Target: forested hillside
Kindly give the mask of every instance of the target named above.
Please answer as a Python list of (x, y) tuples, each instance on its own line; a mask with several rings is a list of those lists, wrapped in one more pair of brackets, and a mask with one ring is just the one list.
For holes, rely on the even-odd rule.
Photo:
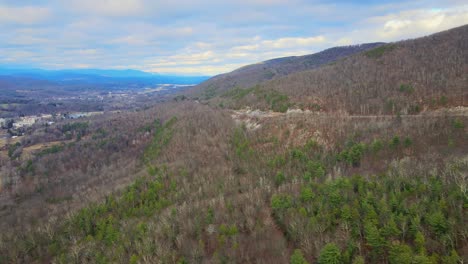
[[(246, 128), (247, 119), (238, 125), (226, 111), (190, 102), (162, 105), (121, 121), (94, 120), (89, 126), (73, 125), (69, 128), (88, 130), (80, 140), (61, 149), (37, 152), (34, 159), (13, 158), (15, 162), (24, 161), (13, 184), (17, 199), (2, 218), (16, 221), (1, 223), (11, 231), (2, 233), (0, 262), (45, 263), (52, 261), (60, 263), (223, 263), (285, 263), (296, 260), (325, 263), (338, 259), (340, 263), (454, 263), (467, 257), (466, 196), (467, 154), (467, 117), (438, 116), (376, 117), (351, 117), (329, 115), (293, 114), (253, 119), (260, 125), (255, 129)], [(94, 122), (119, 125), (119, 132), (129, 128), (125, 123), (138, 116), (147, 117), (145, 125), (135, 127), (137, 137), (128, 138), (137, 148), (119, 146), (127, 141), (106, 133), (111, 127), (94, 130)], [(66, 159), (69, 152), (89, 150), (87, 155), (78, 155), (75, 161)], [(109, 158), (112, 165), (98, 170), (92, 168)], [(131, 167), (125, 166), (124, 160), (135, 162)], [(24, 223), (24, 219), (33, 219), (39, 222)], [(95, 151), (93, 145), (102, 146)]]
[[(353, 55), (316, 69), (294, 73), (269, 81), (252, 84), (252, 87), (239, 87), (220, 94), (219, 98), (212, 99), (215, 103), (224, 106), (236, 108), (248, 106), (279, 111), (285, 111), (289, 108), (300, 108), (304, 110), (335, 112), (341, 112), (360, 115), (377, 114), (417, 114), (423, 111), (452, 106), (468, 106), (468, 25), (457, 28), (418, 39), (386, 44), (370, 50)], [(209, 84), (210, 80), (200, 85), (206, 92), (210, 92), (209, 88), (204, 86)], [(250, 76), (246, 75), (244, 79), (248, 80)]]
[(218, 75), (197, 86), (194, 90), (194, 94), (202, 96), (202, 98), (209, 98), (215, 95), (219, 95), (229, 89), (236, 88), (249, 88), (261, 82), (277, 78), (297, 72), (314, 69), (326, 64), (331, 63), (341, 58), (377, 47), (385, 43), (368, 43), (359, 45), (338, 47), (331, 48), (311, 55), (288, 57), (274, 59), (246, 66), (229, 73)]

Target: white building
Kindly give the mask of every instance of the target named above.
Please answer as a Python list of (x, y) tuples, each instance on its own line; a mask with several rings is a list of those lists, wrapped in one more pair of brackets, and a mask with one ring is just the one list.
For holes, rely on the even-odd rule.
[(27, 126), (31, 126), (37, 121), (37, 117), (33, 116), (25, 116), (27, 117), (22, 117), (18, 120), (14, 122), (13, 126), (15, 129)]

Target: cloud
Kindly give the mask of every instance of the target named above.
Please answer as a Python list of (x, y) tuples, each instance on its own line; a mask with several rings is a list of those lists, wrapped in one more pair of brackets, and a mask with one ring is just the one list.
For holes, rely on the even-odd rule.
[[(300, 38), (283, 38), (272, 40), (262, 40), (257, 37), (249, 40), (253, 44), (233, 47), (227, 47), (216, 50), (209, 50), (201, 52), (196, 52), (166, 56), (156, 57), (145, 60), (146, 65), (145, 69), (155, 72), (168, 72), (172, 73), (181, 72), (193, 73), (216, 74), (233, 70), (241, 66), (278, 57), (301, 55), (309, 54), (319, 49), (314, 45), (322, 43), (326, 40), (320, 37)], [(197, 44), (193, 46), (185, 49), (193, 51), (198, 48), (201, 50), (206, 46)]]
[(227, 72), (245, 65), (241, 63), (231, 64), (215, 65), (204, 65), (195, 67), (185, 66), (163, 67), (152, 67), (144, 68), (142, 69), (150, 72), (169, 73), (197, 74), (210, 75), (214, 75), (218, 74), (222, 72)]
[(250, 5), (259, 5), (268, 6), (275, 5), (290, 4), (294, 4), (298, 2), (299, 1), (287, 0), (238, 0), (239, 3)]
[(334, 46), (379, 41), (392, 41), (423, 36), (468, 23), (468, 5), (463, 1), (454, 0), (435, 3), (431, 0), (403, 1), (360, 1), (290, 0), (228, 0), (224, 1), (206, 0), (195, 1), (191, 0), (168, 1), (158, 0), (74, 0), (66, 1), (56, 0), (24, 1), (0, 0), (0, 33), (0, 63), (16, 63), (33, 67), (67, 68), (88, 66), (95, 68), (134, 68), (159, 72), (217, 74), (245, 65), (278, 57), (309, 54)]
[(319, 36), (315, 37), (307, 37), (305, 38), (301, 37), (291, 38), (293, 37), (286, 38), (282, 38), (275, 40), (270, 40), (264, 41), (262, 42), (262, 46), (266, 48), (271, 48), (280, 49), (289, 47), (301, 47), (313, 45), (325, 42), (326, 38), (322, 36)]
[(182, 27), (163, 27), (146, 23), (127, 23), (120, 28), (122, 34), (111, 39), (106, 41), (106, 43), (122, 45), (137, 46), (143, 46), (156, 45), (161, 42), (175, 41), (179, 41), (182, 39), (187, 38), (194, 34), (194, 30), (190, 27), (186, 26)]
[(83, 69), (89, 68), (93, 65), (87, 64), (72, 64), (72, 68)]
[(230, 49), (230, 55), (233, 57), (245, 57), (249, 56), (252, 52), (265, 51), (292, 50), (297, 50), (305, 48), (313, 48), (318, 45), (326, 43), (327, 39), (323, 36), (317, 36), (315, 37), (296, 37), (282, 38), (270, 40), (262, 40), (258, 38), (254, 38), (253, 43), (246, 45), (235, 46)]
[(3, 55), (5, 60), (10, 62), (14, 62), (18, 61), (34, 56), (34, 53), (27, 51), (9, 51), (7, 54)]
[(384, 41), (392, 41), (409, 38), (413, 38), (430, 34), (466, 24), (468, 23), (468, 5), (464, 5), (462, 6), (442, 9), (436, 8), (426, 9), (406, 10), (401, 12), (368, 18), (366, 22), (373, 26), (367, 28), (363, 28), (361, 31), (366, 36), (372, 37), (377, 40)]
[(170, 66), (171, 67), (181, 65), (201, 65), (206, 63), (210, 63), (219, 62), (219, 54), (216, 54), (212, 51), (206, 51), (201, 53), (185, 54), (179, 54), (166, 57), (162, 58), (155, 58), (155, 62), (149, 63), (149, 66), (154, 67), (166, 67)]
[(51, 12), (48, 8), (44, 7), (28, 6), (22, 7), (0, 6), (0, 24), (23, 24), (27, 25), (40, 23), (45, 21), (51, 16)]
[(71, 9), (78, 12), (84, 13), (88, 13), (98, 15), (119, 17), (120, 16), (131, 16), (140, 15), (145, 13), (145, 9), (144, 2), (140, 0), (101, 0), (97, 1), (93, 0), (72, 0), (70, 4)]
[(74, 50), (69, 53), (73, 54), (77, 55), (82, 56), (97, 55), (99, 52), (95, 49), (81, 49), (77, 50)]
[(135, 46), (143, 46), (148, 45), (151, 43), (147, 38), (146, 36), (128, 35), (129, 36), (125, 36), (114, 39), (110, 41), (110, 43), (121, 44)]
[(46, 44), (50, 42), (50, 39), (49, 39), (42, 37), (32, 36), (34, 35), (21, 34), (23, 35), (17, 35), (7, 40), (8, 45), (23, 46), (30, 46)]

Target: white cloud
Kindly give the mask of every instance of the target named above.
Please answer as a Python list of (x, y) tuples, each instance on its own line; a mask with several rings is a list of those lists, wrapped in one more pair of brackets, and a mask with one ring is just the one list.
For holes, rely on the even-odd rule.
[(143, 46), (148, 45), (151, 43), (149, 39), (145, 36), (128, 35), (128, 36), (121, 37), (111, 40), (110, 43), (118, 44), (122, 44), (134, 46)]
[(72, 64), (71, 67), (71, 68), (75, 68), (82, 69), (89, 68), (93, 65), (88, 64), (80, 63), (76, 64)]
[(168, 67), (188, 65), (200, 65), (210, 63), (214, 63), (219, 62), (218, 58), (219, 54), (216, 54), (212, 51), (204, 51), (206, 52), (199, 53), (185, 54), (181, 54), (173, 55), (162, 58), (153, 58), (149, 65), (151, 67)]
[(214, 47), (211, 45), (196, 43), (184, 49), (189, 51), (187, 52), (175, 55), (157, 57), (146, 60), (146, 64), (145, 68), (153, 72), (184, 73), (200, 73), (212, 75), (230, 71), (245, 65), (278, 57), (301, 55), (309, 54), (319, 49), (316, 45), (322, 45), (326, 40), (322, 35), (317, 37), (299, 38), (282, 38), (270, 40), (263, 40), (259, 37), (255, 37), (244, 41), (250, 42), (246, 45), (230, 47), (226, 47), (215, 50), (204, 50), (205, 47)]
[(345, 46), (353, 44), (354, 41), (351, 38), (347, 37), (344, 37), (340, 38), (334, 42), (335, 45), (340, 46)]
[(194, 67), (186, 66), (163, 67), (148, 67), (143, 69), (150, 72), (167, 73), (173, 73), (194, 74), (198, 74), (215, 75), (224, 72), (232, 71), (234, 69), (244, 66), (241, 62), (236, 64), (211, 65), (203, 65)]
[(317, 45), (322, 44), (326, 42), (326, 38), (323, 36), (318, 36), (314, 37), (291, 37), (281, 38), (270, 40), (262, 40), (258, 38), (254, 39), (252, 44), (236, 46), (231, 48), (231, 52), (234, 54), (237, 53), (242, 54), (245, 52), (259, 51), (257, 50), (266, 51), (277, 50), (282, 49), (295, 50), (306, 47), (312, 48)]
[(12, 37), (8, 40), (5, 42), (9, 44), (9, 45), (13, 45), (28, 46), (41, 45), (49, 43), (51, 40), (44, 37), (40, 37), (31, 35), (28, 35), (24, 34), (26, 35), (16, 35)]
[(26, 58), (30, 58), (30, 57), (34, 56), (34, 53), (27, 51), (16, 50), (12, 51), (9, 51), (8, 54), (6, 54), (4, 59), (11, 62), (18, 61), (20, 61)]
[(248, 5), (252, 5), (269, 6), (275, 5), (290, 4), (299, 4), (297, 0), (237, 0), (236, 2)]
[(100, 15), (107, 16), (130, 16), (139, 15), (145, 13), (145, 6), (143, 1), (139, 0), (97, 0), (73, 0), (70, 5), (75, 11)]
[(419, 37), (463, 25), (468, 23), (468, 5), (467, 5), (443, 9), (424, 9), (408, 10), (392, 14), (370, 18), (366, 20), (371, 26), (360, 30), (363, 36), (381, 41), (393, 41), (402, 39)]
[(70, 53), (77, 55), (83, 56), (96, 55), (99, 53), (98, 50), (94, 49), (80, 49), (78, 50), (74, 50)]
[(253, 44), (249, 45), (244, 45), (233, 47), (231, 50), (234, 52), (251, 51), (257, 50), (261, 47), (260, 46), (259, 44)]
[(7, 24), (11, 23), (16, 24), (35, 24), (43, 22), (49, 18), (51, 14), (50, 10), (48, 8), (42, 7), (29, 6), (23, 7), (18, 7), (0, 6), (0, 24)]
[(453, 0), (438, 3), (428, 0), (419, 0), (409, 3), (397, 2), (385, 4), (360, 4), (352, 3), (298, 0), (228, 0), (224, 1), (204, 0), (195, 1), (191, 0), (168, 1), (156, 0), (73, 0), (67, 1), (55, 0), (41, 1), (44, 6), (21, 6), (23, 1), (7, 0), (8, 5), (0, 5), (0, 62), (12, 61), (37, 67), (49, 67), (64, 68), (88, 66), (99, 68), (130, 67), (160, 72), (218, 74), (245, 65), (278, 57), (310, 54), (333, 46), (354, 44), (377, 41), (392, 41), (423, 36), (468, 23), (468, 5), (463, 1)]
[(165, 42), (177, 40), (187, 38), (194, 34), (193, 28), (189, 27), (183, 27), (159, 26), (146, 23), (127, 23), (121, 27), (121, 31), (119, 35), (109, 40), (104, 41), (107, 43), (123, 45), (138, 46), (144, 46), (155, 45), (160, 42)]
[(326, 42), (326, 38), (323, 36), (317, 36), (315, 37), (294, 37), (282, 38), (274, 40), (267, 40), (262, 42), (261, 44), (261, 48), (265, 48), (272, 49), (270, 48), (280, 49), (285, 48), (304, 47), (314, 45), (320, 43)]
[(406, 27), (411, 24), (411, 21), (409, 20), (389, 20), (391, 21), (387, 21), (384, 25), (384, 29), (387, 30), (399, 30)]

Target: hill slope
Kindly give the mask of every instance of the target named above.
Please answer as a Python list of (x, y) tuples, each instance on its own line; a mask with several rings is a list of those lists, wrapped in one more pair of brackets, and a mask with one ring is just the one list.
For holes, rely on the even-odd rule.
[(468, 106), (468, 26), (464, 26), (415, 40), (404, 41), (379, 47), (373, 50), (349, 57), (333, 65), (328, 65), (318, 69), (293, 74), (260, 85), (265, 89), (275, 90), (290, 96), (292, 101), (301, 103), (306, 106), (313, 104), (319, 104), (321, 108), (331, 111), (341, 110), (355, 114), (404, 113), (417, 113), (425, 109), (438, 108), (448, 106)]
[[(344, 58), (335, 63), (325, 65), (311, 70), (296, 72), (271, 80), (258, 83), (258, 87), (240, 92), (232, 89), (229, 93), (224, 92), (222, 98), (216, 98), (215, 102), (229, 107), (238, 108), (247, 106), (278, 111), (285, 111), (289, 108), (297, 108), (358, 114), (416, 114), (422, 111), (452, 106), (468, 106), (468, 25), (421, 38), (388, 44)], [(252, 86), (250, 74), (239, 74), (246, 71), (242, 68), (237, 71), (236, 83), (248, 83)], [(215, 77), (198, 86), (205, 89), (205, 94), (210, 93), (210, 87), (215, 87), (212, 83), (222, 77)], [(232, 80), (216, 87), (232, 87)]]
[(360, 45), (337, 47), (331, 48), (311, 55), (287, 57), (274, 59), (251, 65), (245, 66), (234, 71), (216, 76), (204, 82), (196, 87), (195, 91), (204, 91), (207, 95), (212, 94), (215, 90), (219, 93), (231, 88), (237, 87), (246, 88), (253, 86), (263, 81), (269, 80), (297, 72), (316, 68), (335, 61), (346, 56), (374, 48), (385, 43), (369, 43)]

